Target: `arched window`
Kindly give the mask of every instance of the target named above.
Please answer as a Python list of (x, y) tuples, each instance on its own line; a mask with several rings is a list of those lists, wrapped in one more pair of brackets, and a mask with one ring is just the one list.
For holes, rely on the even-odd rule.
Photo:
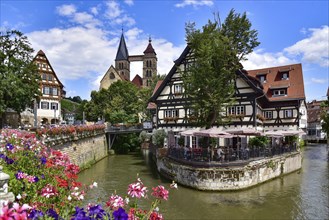
[(111, 72), (109, 77), (111, 78), (109, 79), (115, 79), (115, 75)]

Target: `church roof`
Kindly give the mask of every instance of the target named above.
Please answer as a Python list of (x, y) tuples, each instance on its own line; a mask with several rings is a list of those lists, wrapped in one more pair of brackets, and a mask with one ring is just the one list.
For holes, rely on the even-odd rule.
[(128, 60), (129, 54), (128, 55), (128, 50), (126, 45), (123, 33), (122, 33), (119, 46), (118, 49), (115, 61), (122, 60)]
[(143, 83), (142, 78), (137, 74), (132, 81), (133, 85), (134, 84), (139, 88), (141, 88)]
[(149, 53), (154, 53), (156, 55), (155, 51), (151, 43), (152, 39), (151, 41), (151, 38), (149, 38), (149, 43), (147, 47), (144, 52), (144, 54)]

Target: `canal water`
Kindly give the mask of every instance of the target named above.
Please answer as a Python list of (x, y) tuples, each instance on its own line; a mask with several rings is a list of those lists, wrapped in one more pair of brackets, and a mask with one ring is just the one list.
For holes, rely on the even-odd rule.
[[(273, 180), (252, 188), (241, 191), (233, 192), (207, 192), (195, 190), (181, 186), (176, 190), (170, 190), (169, 196), (169, 200), (159, 204), (160, 212), (164, 215), (165, 219), (204, 219), (206, 220), (217, 219), (308, 219), (329, 219), (329, 168), (328, 147), (324, 144), (315, 144), (304, 147), (303, 154), (303, 162), (301, 170)], [(146, 152), (142, 154), (120, 155), (110, 156), (97, 163), (91, 168), (80, 173), (79, 178), (81, 182), (88, 184), (94, 181), (98, 182), (98, 187), (89, 192), (85, 202), (100, 202), (104, 204), (112, 193), (116, 193), (122, 196), (126, 195), (128, 185), (136, 180), (137, 173), (150, 192), (152, 191), (151, 187), (161, 184), (168, 187), (171, 182), (163, 178), (157, 173), (156, 168)], [(144, 208), (148, 207), (152, 200), (151, 195), (150, 198), (142, 200), (140, 205)]]

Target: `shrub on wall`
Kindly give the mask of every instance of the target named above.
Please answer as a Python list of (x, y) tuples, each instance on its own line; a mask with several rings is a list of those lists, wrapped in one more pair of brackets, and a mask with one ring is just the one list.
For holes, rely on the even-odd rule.
[(163, 147), (165, 138), (167, 137), (167, 133), (162, 129), (158, 129), (153, 132), (152, 138), (152, 142), (154, 145), (159, 147)]

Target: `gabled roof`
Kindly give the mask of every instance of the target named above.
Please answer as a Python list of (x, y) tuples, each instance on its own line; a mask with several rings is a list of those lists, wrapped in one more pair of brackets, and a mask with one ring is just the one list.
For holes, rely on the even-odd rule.
[[(168, 83), (172, 77), (175, 73), (177, 69), (177, 67), (184, 59), (189, 52), (190, 51), (190, 47), (188, 46), (186, 46), (184, 50), (178, 59), (173, 62), (175, 63), (170, 71), (165, 78), (158, 87), (158, 89), (156, 90), (154, 90), (152, 97), (151, 96), (150, 101), (154, 102), (166, 85), (167, 81)], [(158, 84), (160, 82), (159, 80)]]
[(129, 56), (127, 47), (126, 46), (126, 45), (123, 33), (122, 33), (121, 37), (120, 42), (116, 56), (116, 57), (115, 61), (122, 60), (128, 60)]
[[(292, 65), (279, 66), (253, 70), (248, 70), (248, 75), (256, 78), (262, 75), (266, 75), (266, 81), (263, 85), (264, 91), (270, 101), (277, 101), (297, 99), (305, 99), (304, 84), (303, 80), (302, 65), (300, 64), (290, 64)], [(287, 96), (279, 96), (273, 97), (271, 90), (275, 89), (279, 89), (283, 88), (287, 89)], [(283, 72), (289, 72), (289, 78), (284, 80), (281, 78)]]
[(147, 47), (144, 52), (144, 54), (148, 53), (152, 53), (156, 55), (155, 51), (151, 43), (152, 39), (151, 41), (151, 38), (149, 38), (149, 43)]
[[(164, 80), (159, 80), (156, 85), (153, 91), (152, 96), (154, 95), (159, 88), (162, 83)], [(153, 102), (149, 102), (147, 108), (148, 109), (154, 109), (156, 108), (156, 104)]]
[(139, 88), (141, 88), (143, 83), (143, 81), (141, 77), (137, 74), (133, 79), (131, 82)]
[(57, 76), (56, 72), (55, 72), (50, 63), (45, 53), (41, 50), (40, 49), (34, 58), (33, 61), (35, 61), (36, 60), (38, 56), (40, 56), (44, 57), (47, 63), (51, 69), (53, 74), (54, 74), (55, 77), (61, 88), (65, 87), (64, 86), (61, 82)]

